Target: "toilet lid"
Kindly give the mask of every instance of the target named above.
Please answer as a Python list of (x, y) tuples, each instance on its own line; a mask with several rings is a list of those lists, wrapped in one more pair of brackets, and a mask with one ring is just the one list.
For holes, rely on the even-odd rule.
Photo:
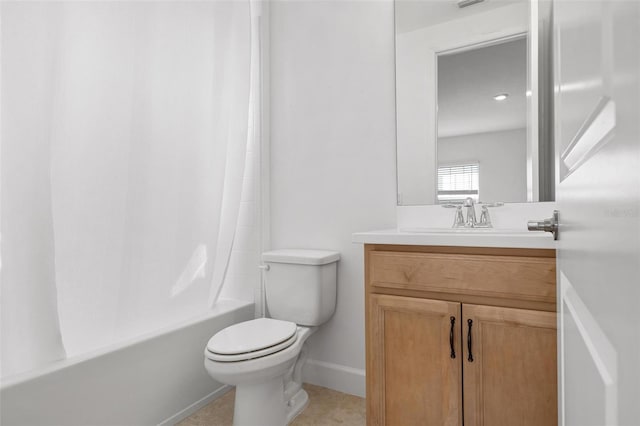
[(291, 346), (297, 340), (297, 335), (295, 334), (283, 342), (260, 350), (244, 353), (232, 355), (225, 355), (214, 353), (210, 351), (206, 350), (206, 357), (211, 360), (221, 362), (232, 362), (245, 361), (263, 357), (279, 352)]
[[(280, 347), (278, 350), (284, 349), (294, 342), (298, 325), (292, 322), (266, 318), (259, 318), (233, 325), (224, 329), (213, 336), (209, 341), (207, 345), (207, 350), (212, 354), (216, 354), (226, 356), (246, 354), (264, 350), (270, 348)], [(275, 351), (269, 351), (270, 354)]]

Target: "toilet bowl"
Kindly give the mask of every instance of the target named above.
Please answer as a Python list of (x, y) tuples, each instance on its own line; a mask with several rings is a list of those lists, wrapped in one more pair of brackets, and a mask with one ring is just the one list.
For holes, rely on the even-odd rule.
[[(301, 370), (306, 358), (305, 340), (316, 331), (316, 327), (304, 327), (294, 325), (294, 335), (283, 342), (274, 340), (270, 346), (243, 353), (237, 353), (230, 355), (217, 353), (221, 350), (220, 343), (212, 342), (216, 336), (210, 340), (205, 351), (205, 366), (210, 376), (223, 383), (236, 386), (236, 392), (234, 410), (234, 426), (241, 426), (279, 426), (289, 424), (308, 404), (308, 396), (302, 388)], [(269, 327), (268, 321), (280, 321), (262, 318), (237, 324), (237, 326), (252, 326), (256, 334)], [(266, 339), (261, 339), (260, 344), (266, 343)], [(225, 361), (225, 355), (231, 359)], [(267, 354), (259, 355), (260, 351)], [(239, 337), (245, 333), (238, 333)]]
[(302, 369), (307, 357), (306, 340), (325, 322), (332, 316), (335, 310), (337, 273), (336, 264), (339, 259), (339, 253), (325, 250), (297, 250), (279, 250), (263, 253), (263, 261), (270, 267), (265, 275), (266, 303), (272, 318), (260, 318), (235, 324), (219, 332), (210, 339), (205, 349), (205, 367), (211, 377), (222, 383), (236, 386), (233, 426), (286, 426), (308, 405), (308, 396), (302, 387)]

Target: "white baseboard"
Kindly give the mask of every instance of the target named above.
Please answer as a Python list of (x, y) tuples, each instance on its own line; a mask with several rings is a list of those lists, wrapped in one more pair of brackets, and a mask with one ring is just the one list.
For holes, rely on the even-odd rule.
[(303, 372), (303, 382), (325, 387), (345, 393), (361, 397), (365, 397), (366, 382), (364, 369), (357, 369), (341, 365), (309, 359), (306, 363)]
[(173, 426), (182, 420), (186, 418), (214, 400), (219, 398), (234, 388), (228, 385), (223, 385), (211, 393), (194, 403), (184, 409), (161, 422), (157, 426)]

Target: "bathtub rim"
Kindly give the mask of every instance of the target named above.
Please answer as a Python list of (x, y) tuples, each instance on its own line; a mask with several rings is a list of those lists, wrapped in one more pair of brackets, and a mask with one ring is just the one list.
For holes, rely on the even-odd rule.
[(134, 347), (138, 345), (142, 345), (152, 340), (167, 334), (182, 330), (191, 326), (205, 322), (215, 317), (219, 316), (254, 305), (254, 302), (232, 299), (221, 299), (217, 301), (215, 306), (204, 312), (176, 323), (151, 332), (145, 333), (90, 351), (86, 353), (55, 361), (47, 365), (23, 372), (14, 374), (1, 379), (0, 384), (0, 392), (4, 391), (34, 379), (44, 376), (56, 373), (65, 369), (91, 361), (101, 357), (107, 356), (112, 353)]

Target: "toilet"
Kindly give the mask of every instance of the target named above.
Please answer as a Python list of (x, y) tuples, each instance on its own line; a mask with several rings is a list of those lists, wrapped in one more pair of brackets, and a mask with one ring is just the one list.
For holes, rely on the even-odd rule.
[(221, 330), (210, 339), (205, 349), (205, 367), (212, 378), (222, 383), (236, 386), (233, 426), (283, 426), (291, 422), (308, 404), (308, 396), (302, 387), (302, 369), (307, 357), (306, 340), (334, 314), (336, 302), (337, 263), (341, 255), (336, 251), (300, 249), (281, 249), (263, 253), (262, 258), (265, 267), (265, 287), (266, 305), (270, 318), (260, 318), (236, 324)]

